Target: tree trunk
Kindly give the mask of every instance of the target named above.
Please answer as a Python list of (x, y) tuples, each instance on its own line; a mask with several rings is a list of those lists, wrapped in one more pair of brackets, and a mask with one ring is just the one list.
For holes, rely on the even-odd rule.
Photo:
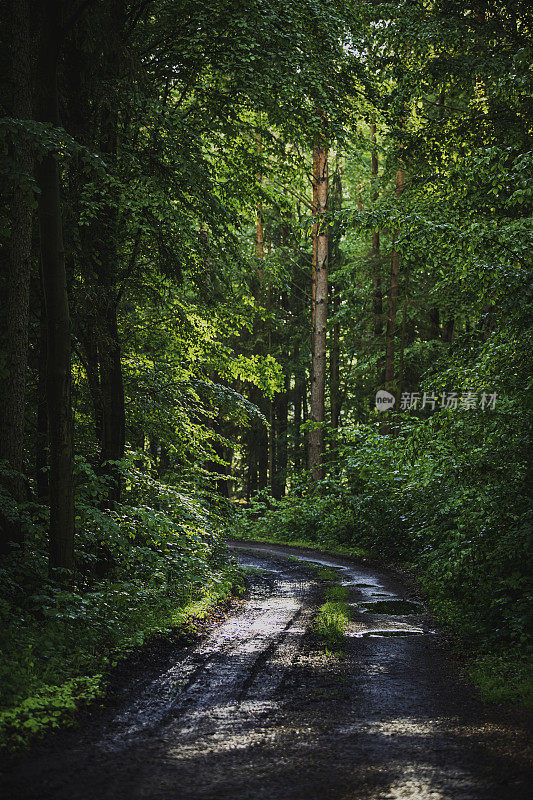
[[(264, 237), (263, 214), (263, 206), (261, 200), (258, 203), (256, 215), (256, 232), (255, 251), (257, 262), (256, 266), (260, 287), (262, 287), (264, 276)], [(257, 145), (257, 149), (258, 155), (261, 155), (262, 149), (262, 142), (260, 133), (256, 133)], [(257, 179), (260, 188), (262, 184), (262, 174), (258, 172)], [(259, 112), (259, 126), (261, 129), (262, 119), (261, 112)]]
[(404, 360), (405, 350), (406, 328), (408, 303), (409, 279), (409, 272), (407, 268), (405, 275), (404, 298), (403, 306), (403, 310), (401, 330), (400, 349), (398, 376), (398, 383), (396, 399), (396, 412), (399, 413), (400, 407), (400, 400), (403, 387)]
[(277, 397), (270, 399), (268, 404), (269, 408), (269, 423), (270, 427), (268, 439), (268, 465), (269, 487), (270, 493), (274, 495), (274, 489), (277, 470)]
[(257, 454), (257, 467), (258, 489), (261, 490), (267, 488), (268, 484), (268, 432), (262, 424), (261, 426), (256, 440)]
[[(330, 336), (330, 415), (332, 428), (338, 428), (340, 412), (340, 400), (339, 396), (340, 386), (340, 325), (336, 315), (339, 309), (339, 294), (338, 289), (335, 285), (331, 296), (334, 321)], [(329, 188), (328, 207), (330, 211), (340, 212), (342, 208), (342, 179), (339, 155), (337, 152), (336, 165)], [(336, 225), (329, 229), (328, 252), (328, 262), (329, 274), (334, 276), (335, 271), (341, 266), (340, 236)]]
[[(398, 299), (399, 271), (400, 256), (394, 245), (400, 232), (396, 229), (393, 234), (392, 246), (390, 282), (388, 305), (388, 314), (386, 332), (385, 369), (385, 384), (388, 391), (392, 392), (395, 374), (395, 339), (396, 315)], [(397, 198), (403, 193), (405, 180), (405, 172), (402, 164), (397, 171), (396, 176), (396, 186), (395, 191)]]
[[(373, 296), (374, 336), (381, 337), (383, 333), (383, 317), (381, 275), (380, 234), (378, 230), (373, 230), (372, 235), (372, 248), (371, 252), (372, 266)], [(375, 202), (378, 197), (378, 193), (376, 183), (378, 175), (378, 160), (376, 146), (376, 124), (373, 118), (370, 128), (373, 147), (371, 153), (371, 178), (373, 187), (372, 196), (372, 201)], [(381, 384), (381, 377), (382, 367), (378, 364), (378, 384)]]
[[(328, 233), (324, 219), (327, 207), (328, 189), (328, 153), (325, 141), (315, 146), (313, 162), (314, 168), (313, 180), (316, 187), (317, 204), (316, 209), (316, 257), (313, 337), (311, 383), (311, 418), (314, 423), (323, 424), (325, 416), (326, 356), (328, 282)], [(309, 434), (308, 457), (313, 480), (320, 480), (324, 473), (324, 434), (323, 427), (311, 429)]]
[(276, 407), (276, 426), (277, 430), (276, 447), (276, 466), (272, 490), (273, 497), (280, 500), (285, 496), (287, 475), (288, 457), (287, 438), (288, 416), (288, 407), (290, 387), (289, 384), (289, 376), (285, 375), (284, 390), (277, 398)]
[(455, 324), (455, 320), (453, 316), (449, 315), (446, 320), (444, 327), (443, 334), (443, 341), (448, 342), (446, 343), (451, 343), (453, 339)]
[(108, 498), (111, 505), (121, 500), (121, 470), (113, 463), (123, 459), (125, 448), (125, 406), (120, 343), (118, 330), (116, 302), (111, 296), (106, 304), (99, 324), (104, 327), (99, 342), (100, 377), (102, 402), (102, 436), (101, 459), (111, 483)]
[(41, 302), (39, 332), (39, 355), (37, 397), (37, 420), (35, 440), (34, 460), (36, 491), (38, 500), (43, 503), (49, 501), (49, 484), (47, 471), (48, 461), (47, 453), (48, 445), (48, 419), (46, 393), (47, 327), (46, 314), (41, 289)]
[[(339, 396), (340, 386), (340, 326), (337, 321), (333, 326), (330, 353), (330, 393), (331, 415), (331, 424), (334, 429), (338, 429), (340, 414), (340, 400)], [(335, 291), (333, 298), (334, 314), (337, 312), (339, 303), (338, 295)]]
[(100, 380), (100, 372), (98, 354), (98, 337), (95, 321), (92, 317), (84, 322), (83, 328), (78, 331), (78, 335), (82, 345), (85, 357), (84, 366), (93, 408), (93, 418), (97, 441), (102, 447), (103, 435), (103, 423), (102, 394)]
[(429, 313), (430, 331), (430, 339), (435, 340), (440, 338), (440, 313), (438, 307), (431, 308)]
[(295, 367), (293, 396), (294, 412), (294, 454), (293, 458), (294, 468), (298, 471), (302, 466), (302, 448), (301, 435), (302, 413), (302, 405), (304, 393), (304, 389), (298, 365), (299, 353), (299, 347), (296, 343), (294, 347), (293, 358)]
[[(19, 473), (7, 481), (7, 487), (17, 502), (23, 501), (25, 492), (23, 476), (24, 434), (28, 343), (29, 304), (32, 251), (32, 198), (29, 190), (18, 183), (14, 188), (12, 200), (10, 242), (10, 253), (7, 278), (5, 361), (6, 378), (2, 382), (2, 402), (0, 406), (0, 461), (6, 460), (13, 471)], [(15, 119), (28, 120), (32, 119), (32, 59), (33, 49), (30, 28), (30, 0), (12, 0), (11, 56), (13, 97), (12, 114)], [(0, 516), (0, 552), (7, 552), (10, 542), (20, 542), (22, 537), (20, 523), (6, 520)], [(31, 145), (20, 136), (15, 155), (20, 172), (29, 176), (33, 171), (33, 155)]]
[[(47, 398), (50, 444), (50, 512), (49, 561), (50, 567), (71, 569), (74, 565), (73, 439), (71, 397), (71, 364), (70, 318), (65, 266), (59, 170), (57, 161), (52, 154), (46, 154), (36, 167), (36, 175), (39, 188), (39, 217), (43, 283), (47, 320)], [(59, 125), (57, 79), (62, 3), (58, 0), (50, 0), (43, 16), (39, 58), (40, 96), (40, 121), (54, 125)]]
[(256, 451), (256, 443), (257, 431), (253, 424), (247, 431), (246, 441), (247, 445), (246, 451), (247, 455), (246, 486), (245, 493), (248, 503), (257, 490), (258, 486), (258, 461)]

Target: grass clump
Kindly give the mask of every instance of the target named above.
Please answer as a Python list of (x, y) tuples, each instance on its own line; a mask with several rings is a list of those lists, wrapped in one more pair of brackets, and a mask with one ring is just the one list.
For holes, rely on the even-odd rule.
[(319, 580), (328, 581), (334, 581), (338, 578), (338, 574), (336, 570), (332, 568), (327, 567), (325, 568), (318, 565), (314, 568), (316, 568), (316, 576)]
[(343, 643), (346, 629), (349, 623), (351, 617), (349, 605), (342, 601), (334, 601), (328, 600), (319, 607), (315, 620), (315, 630), (323, 640), (327, 648), (334, 651), (338, 651)]
[(346, 601), (349, 595), (349, 590), (347, 587), (337, 584), (333, 584), (325, 587), (325, 599), (329, 601)]
[(483, 700), (491, 702), (514, 702), (521, 701), (526, 708), (533, 708), (533, 676), (530, 659), (517, 657), (513, 658), (508, 654), (488, 654), (476, 658), (468, 671), (469, 676), (478, 687)]

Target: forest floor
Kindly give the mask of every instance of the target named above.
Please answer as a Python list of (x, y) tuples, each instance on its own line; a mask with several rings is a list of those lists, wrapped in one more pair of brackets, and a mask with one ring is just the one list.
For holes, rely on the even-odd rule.
[[(533, 776), (527, 712), (483, 704), (461, 674), (446, 639), (407, 582), (393, 573), (354, 560), (305, 549), (263, 544), (233, 543), (240, 562), (249, 569), (249, 588), (243, 601), (237, 601), (198, 642), (160, 645), (124, 667), (103, 708), (81, 715), (79, 728), (50, 735), (28, 752), (11, 758), (0, 780), (0, 794), (7, 800), (141, 800), (238, 800), (242, 799), (303, 800), (498, 800), (530, 798)], [(315, 565), (335, 571), (337, 583), (346, 588), (351, 617), (339, 651), (329, 651), (312, 623), (323, 597), (325, 578)]]

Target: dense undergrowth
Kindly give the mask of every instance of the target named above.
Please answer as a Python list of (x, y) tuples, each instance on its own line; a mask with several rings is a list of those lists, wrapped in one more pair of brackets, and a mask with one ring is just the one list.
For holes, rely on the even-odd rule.
[(0, 606), (0, 648), (3, 654), (0, 669), (0, 746), (18, 746), (50, 728), (71, 722), (79, 708), (103, 694), (110, 668), (155, 635), (187, 630), (194, 620), (207, 614), (212, 606), (240, 586), (240, 575), (230, 562), (222, 537), (224, 517), (200, 497), (180, 491), (151, 478), (131, 461), (123, 465), (125, 483), (129, 486), (123, 503), (109, 511), (98, 505), (104, 486), (88, 464), (80, 459), (77, 466), (78, 488), (76, 545), (77, 559), (76, 572), (48, 577), (45, 508), (27, 507), (25, 551), (14, 550), (2, 566)]
[(491, 417), (443, 412), (425, 420), (404, 418), (397, 436), (381, 435), (377, 426), (367, 424), (345, 429), (336, 446), (337, 460), (330, 468), (329, 476), (311, 494), (298, 488), (282, 503), (260, 495), (239, 518), (236, 533), (245, 538), (314, 545), (356, 555), (365, 554), (411, 568), (441, 622), (453, 628), (469, 656), (470, 672), (486, 699), (533, 702), (533, 681), (531, 675), (532, 637), (532, 611), (530, 577), (533, 571), (531, 537), (533, 517), (525, 483), (528, 439), (509, 406)]

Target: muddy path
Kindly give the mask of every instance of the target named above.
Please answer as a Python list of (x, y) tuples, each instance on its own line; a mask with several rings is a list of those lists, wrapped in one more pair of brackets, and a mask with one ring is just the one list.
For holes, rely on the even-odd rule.
[[(251, 587), (245, 600), (196, 644), (171, 648), (162, 659), (140, 666), (103, 710), (86, 715), (78, 729), (51, 736), (29, 753), (12, 760), (0, 780), (0, 795), (7, 800), (141, 800), (153, 800), (237, 800), (241, 798), (367, 800), (518, 800), (531, 797), (532, 775), (525, 714), (483, 705), (459, 674), (446, 642), (421, 603), (401, 580), (386, 572), (345, 559), (296, 548), (233, 543), (236, 558), (251, 569)], [(320, 577), (306, 560), (336, 569), (339, 581), (349, 589), (353, 615), (341, 656), (327, 655), (309, 626), (321, 597)]]

